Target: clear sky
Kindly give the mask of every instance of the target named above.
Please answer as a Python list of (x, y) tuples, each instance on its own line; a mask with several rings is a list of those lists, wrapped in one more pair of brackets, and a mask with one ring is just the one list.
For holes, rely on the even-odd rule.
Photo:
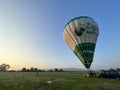
[(115, 68), (120, 67), (120, 26), (120, 0), (0, 0), (0, 64), (5, 63), (10, 64), (12, 70), (13, 69), (20, 69), (23, 67), (29, 68), (31, 67), (35, 67), (43, 69), (46, 68), (82, 68), (86, 69), (84, 67), (79, 60), (74, 54), (67, 46), (63, 40), (63, 32), (65, 24), (71, 19), (78, 16), (88, 16), (94, 19), (98, 24), (100, 32), (97, 43), (93, 62), (91, 66), (91, 69), (104, 69)]

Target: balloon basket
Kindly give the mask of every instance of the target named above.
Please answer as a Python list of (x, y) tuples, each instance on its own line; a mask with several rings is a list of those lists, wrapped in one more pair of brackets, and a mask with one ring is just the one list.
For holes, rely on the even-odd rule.
[(93, 71), (89, 69), (89, 70), (86, 71), (85, 76), (91, 78), (92, 78), (96, 77), (96, 73)]

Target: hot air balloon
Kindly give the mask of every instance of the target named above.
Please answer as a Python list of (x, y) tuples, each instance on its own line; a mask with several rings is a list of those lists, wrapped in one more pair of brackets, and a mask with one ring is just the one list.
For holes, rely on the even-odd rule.
[(87, 16), (79, 16), (81, 17), (77, 17), (71, 20), (66, 24), (64, 28), (63, 37), (65, 42), (68, 46), (75, 54), (86, 68), (89, 69), (90, 69), (91, 64), (93, 61), (94, 53), (97, 39), (99, 32), (98, 26), (96, 22), (96, 21), (91, 18)]

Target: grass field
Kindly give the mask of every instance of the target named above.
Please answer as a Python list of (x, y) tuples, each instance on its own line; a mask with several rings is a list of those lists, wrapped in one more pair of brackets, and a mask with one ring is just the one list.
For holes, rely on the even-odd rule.
[(88, 78), (83, 75), (86, 73), (82, 72), (39, 72), (38, 77), (35, 72), (0, 72), (0, 90), (120, 90), (120, 79), (108, 79), (92, 78)]

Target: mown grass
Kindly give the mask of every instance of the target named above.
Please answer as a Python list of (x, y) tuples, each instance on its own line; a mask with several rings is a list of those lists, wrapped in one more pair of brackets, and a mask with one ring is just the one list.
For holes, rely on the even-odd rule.
[[(35, 72), (0, 72), (0, 90), (120, 90), (120, 80), (118, 79), (108, 79), (92, 78), (88, 78), (83, 75), (86, 73), (82, 72), (39, 72), (39, 76), (38, 74), (37, 76)], [(47, 81), (52, 81), (52, 83), (47, 83)]]

